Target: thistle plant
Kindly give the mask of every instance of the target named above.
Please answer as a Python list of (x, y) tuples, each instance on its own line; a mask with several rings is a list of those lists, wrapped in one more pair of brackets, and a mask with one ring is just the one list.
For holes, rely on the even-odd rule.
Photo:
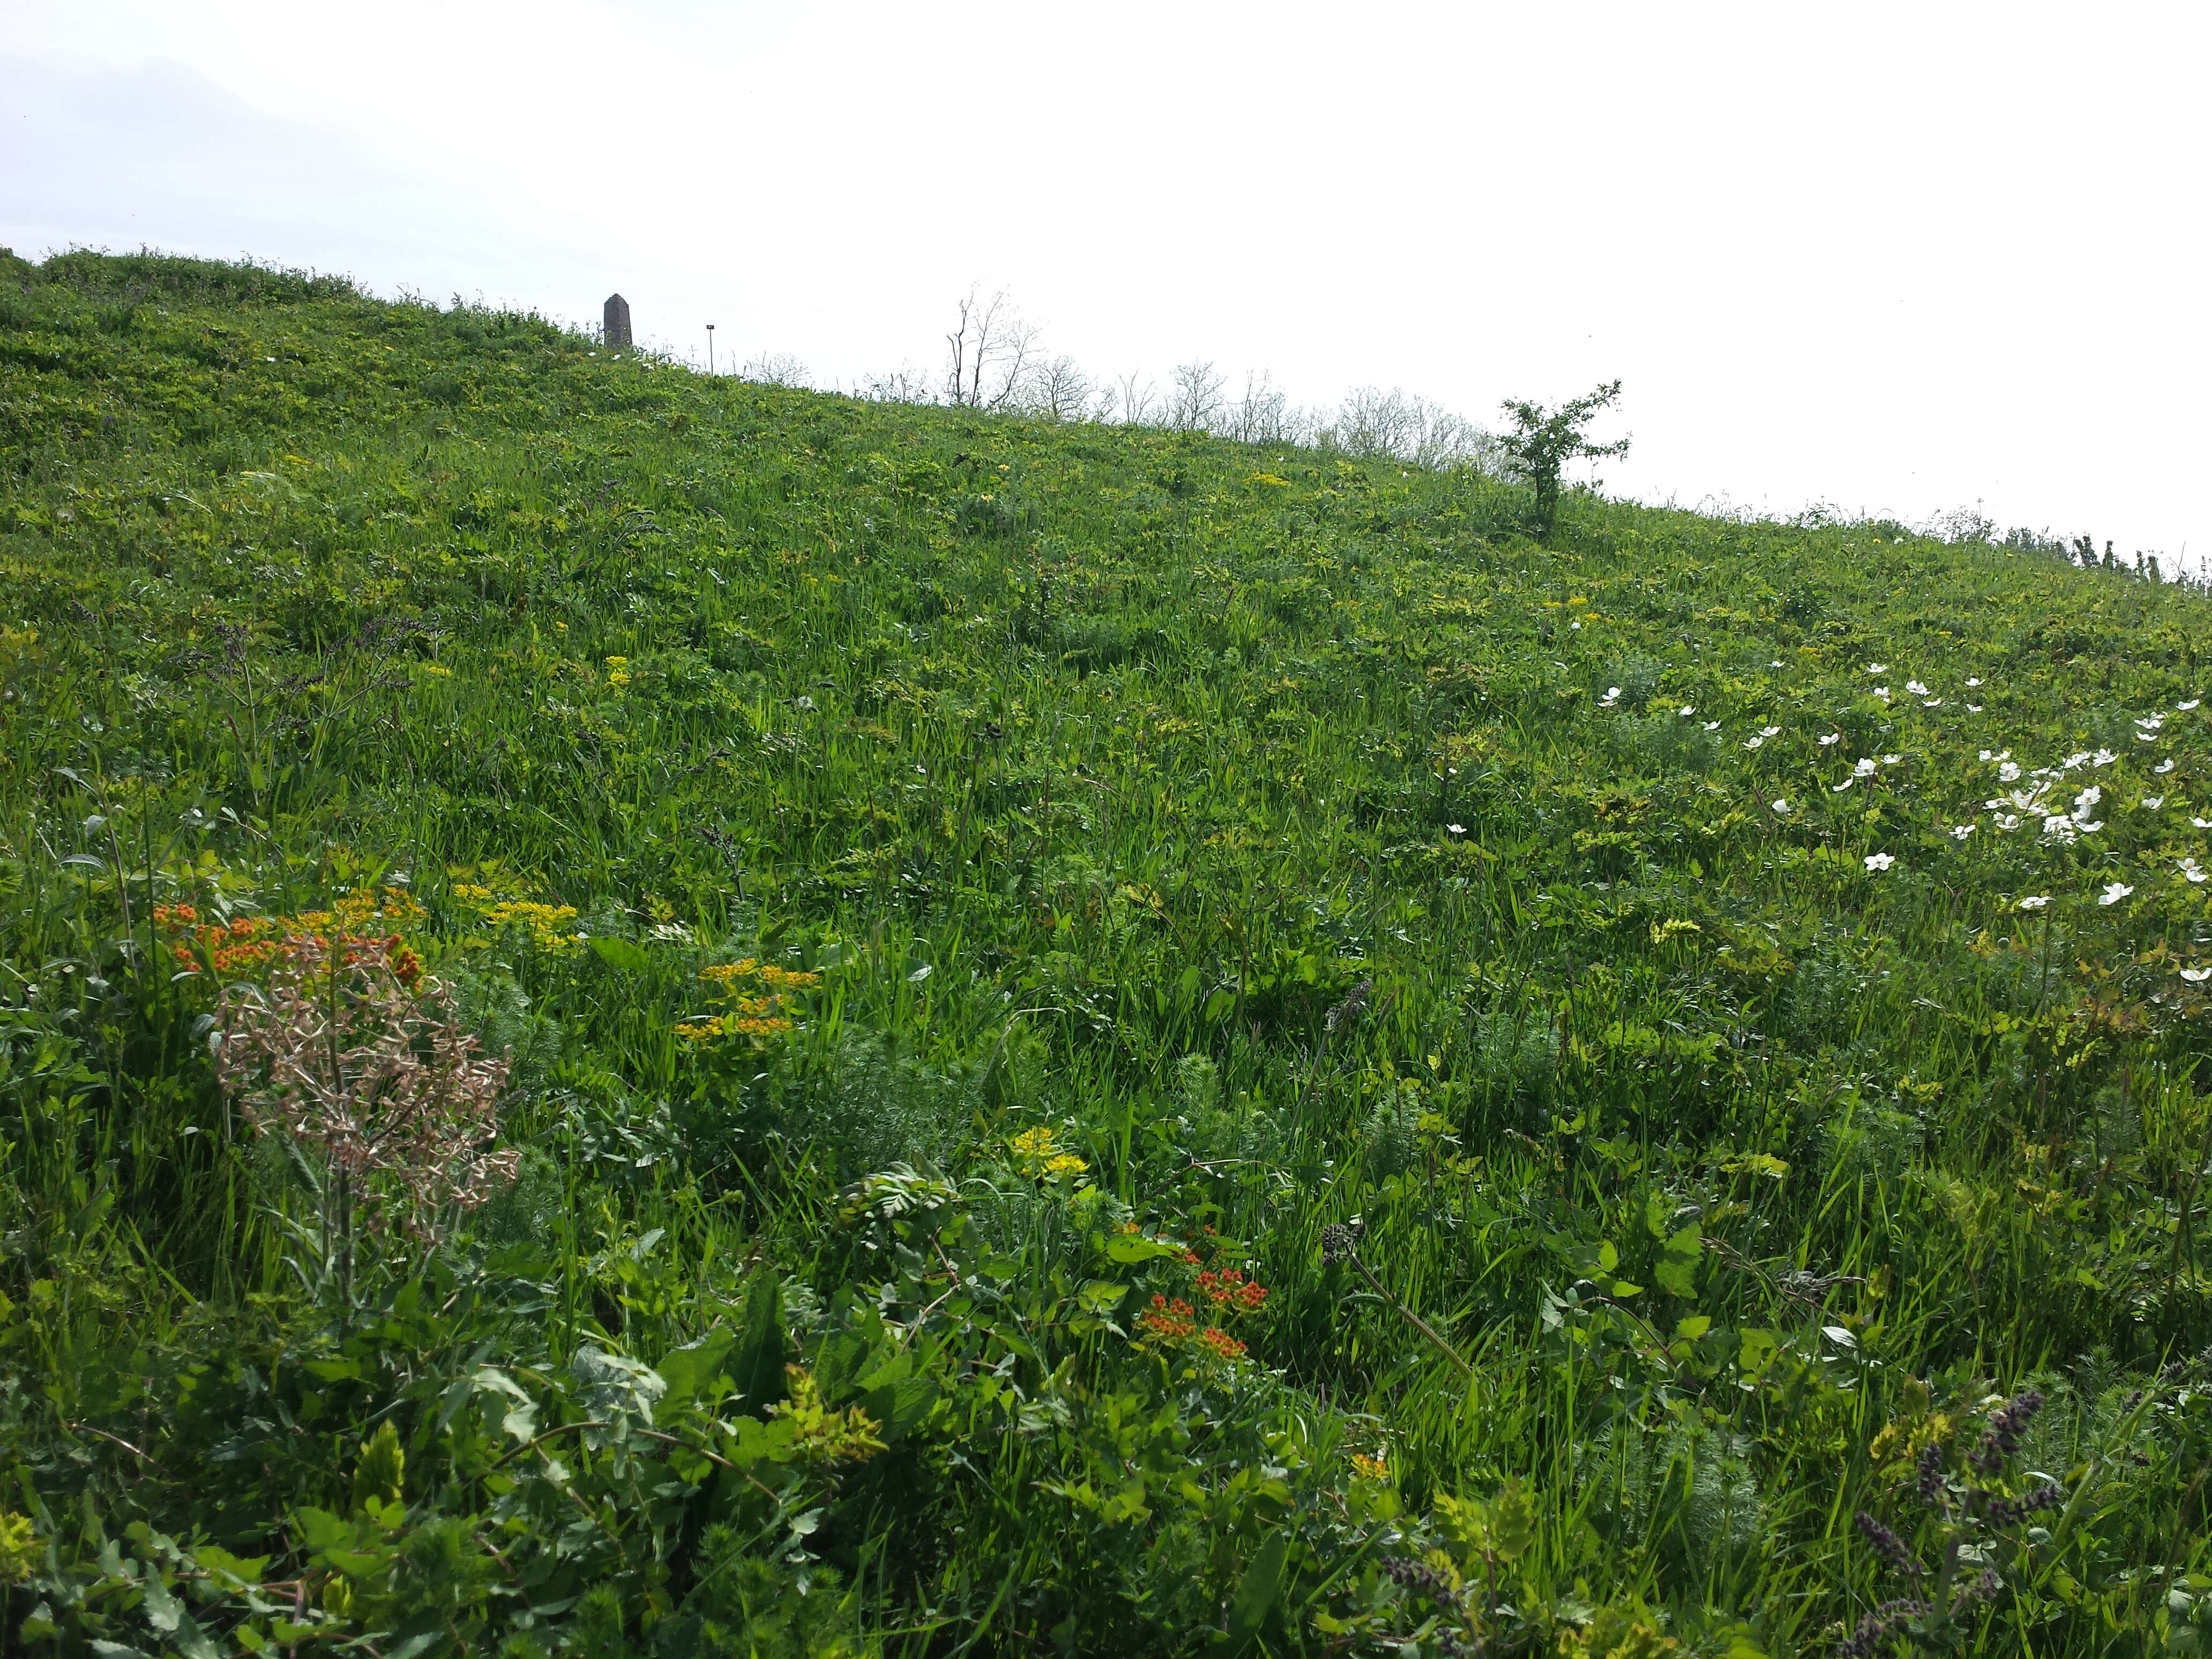
[[(1990, 1544), (2037, 1514), (2061, 1507), (2068, 1498), (2064, 1486), (2045, 1479), (2022, 1493), (2008, 1492), (2002, 1474), (2045, 1398), (2031, 1389), (2004, 1403), (1991, 1415), (1978, 1443), (1952, 1469), (1941, 1438), (1923, 1443), (1914, 1460), (1911, 1491), (1918, 1505), (1933, 1520), (1939, 1546), (1932, 1572), (1895, 1529), (1866, 1510), (1855, 1514), (1854, 1526), (1890, 1574), (1910, 1593), (1884, 1601), (1863, 1617), (1835, 1650), (1840, 1659), (1871, 1659), (1904, 1640), (1925, 1651), (1945, 1652), (1954, 1647), (1962, 1621), (1976, 1607), (1995, 1598), (2003, 1584), (1990, 1560)], [(1976, 1568), (1972, 1577), (1961, 1578), (1962, 1568)]]
[(459, 1018), (450, 991), (436, 980), (417, 980), (395, 938), (297, 935), (287, 939), (266, 986), (239, 981), (224, 990), (213, 1042), (219, 1080), (258, 1132), (280, 1135), (313, 1180), (320, 1207), (322, 1261), (350, 1297), (356, 1224), (374, 1234), (400, 1228), (422, 1242), (436, 1238), (442, 1218), (480, 1205), (516, 1173), (520, 1151), (497, 1144), (496, 1105), (507, 1081), (507, 1060), (487, 1056)]
[(1355, 1216), (1347, 1223), (1325, 1225), (1320, 1238), (1324, 1264), (1347, 1262), (1380, 1299), (1397, 1311), (1425, 1340), (1471, 1379), (1474, 1374), (1473, 1365), (1446, 1339), (1403, 1301), (1388, 1291), (1359, 1255), (1358, 1247), (1365, 1237), (1364, 1218)]

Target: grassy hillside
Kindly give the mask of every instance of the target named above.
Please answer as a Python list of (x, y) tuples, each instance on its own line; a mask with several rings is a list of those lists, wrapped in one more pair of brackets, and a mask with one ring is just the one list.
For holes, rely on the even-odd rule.
[(1526, 491), (1489, 478), (1135, 429), (1048, 426), (754, 386), (605, 356), (531, 319), (367, 301), (341, 284), (181, 261), (70, 256), (0, 268), (0, 1541), (10, 1651), (441, 1654), (1281, 1653), (1814, 1654), (1873, 1618), (1860, 1650), (2181, 1654), (2212, 1635), (2212, 1256), (2206, 1239), (2212, 774), (2203, 594), (1879, 524), (1743, 525), (1570, 496), (1548, 546), (1525, 537)]

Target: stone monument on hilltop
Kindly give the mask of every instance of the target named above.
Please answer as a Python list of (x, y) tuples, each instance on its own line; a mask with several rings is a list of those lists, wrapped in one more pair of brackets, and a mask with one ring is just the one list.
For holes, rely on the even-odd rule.
[(630, 307), (624, 297), (617, 292), (604, 302), (603, 344), (609, 349), (627, 349), (632, 346)]

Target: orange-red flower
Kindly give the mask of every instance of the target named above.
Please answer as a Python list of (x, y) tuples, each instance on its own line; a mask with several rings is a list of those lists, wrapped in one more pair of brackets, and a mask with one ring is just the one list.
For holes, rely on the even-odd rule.
[(1203, 1271), (1197, 1276), (1197, 1291), (1219, 1310), (1231, 1312), (1250, 1312), (1259, 1310), (1269, 1292), (1255, 1281), (1249, 1280), (1237, 1268)]

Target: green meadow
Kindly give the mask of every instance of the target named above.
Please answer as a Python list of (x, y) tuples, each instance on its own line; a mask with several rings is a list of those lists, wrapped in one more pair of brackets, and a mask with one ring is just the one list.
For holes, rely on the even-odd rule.
[(1527, 486), (1477, 470), (784, 390), (605, 351), (532, 317), (367, 299), (348, 284), (239, 265), (72, 253), (0, 270), (0, 1652), (79, 1656), (1508, 1655), (2199, 1654), (2212, 1647), (2212, 749), (2204, 590), (2073, 563), (2039, 537), (1943, 541), (1888, 523), (1736, 521), (1568, 493), (1540, 539)]

